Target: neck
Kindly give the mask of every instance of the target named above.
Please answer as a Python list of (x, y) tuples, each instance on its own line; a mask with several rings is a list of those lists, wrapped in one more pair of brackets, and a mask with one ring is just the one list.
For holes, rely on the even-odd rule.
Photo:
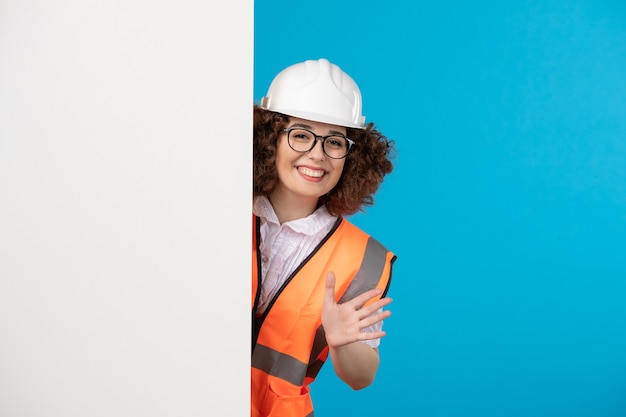
[(269, 198), (278, 219), (281, 224), (286, 222), (303, 218), (308, 216), (314, 212), (317, 207), (318, 198), (310, 198), (312, 199), (289, 197), (274, 192)]

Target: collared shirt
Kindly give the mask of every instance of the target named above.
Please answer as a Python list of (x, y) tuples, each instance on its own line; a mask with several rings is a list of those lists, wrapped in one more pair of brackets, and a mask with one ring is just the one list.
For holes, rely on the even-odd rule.
[[(322, 206), (309, 216), (280, 224), (272, 206), (267, 197), (261, 196), (255, 198), (253, 206), (253, 213), (261, 219), (260, 229), (261, 239), (260, 246), (262, 281), (260, 298), (257, 313), (263, 313), (272, 299), (290, 275), (318, 245), (329, 232), (337, 220), (337, 217), (332, 215)], [(382, 327), (382, 321), (361, 330), (366, 332), (379, 331)], [(380, 339), (362, 341), (373, 347), (378, 347)]]

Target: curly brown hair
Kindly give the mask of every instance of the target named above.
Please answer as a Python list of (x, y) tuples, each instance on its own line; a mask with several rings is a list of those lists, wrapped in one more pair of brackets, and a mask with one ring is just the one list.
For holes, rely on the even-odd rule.
[[(342, 216), (353, 214), (374, 203), (373, 196), (378, 189), (384, 178), (393, 168), (391, 161), (394, 143), (378, 131), (372, 122), (363, 129), (347, 128), (347, 136), (355, 142), (347, 156), (341, 177), (337, 185), (327, 194), (319, 198), (318, 206), (325, 205), (330, 214)], [(278, 184), (278, 176), (275, 164), (277, 144), (279, 135), (289, 122), (289, 116), (263, 109), (254, 104), (253, 147), (253, 195), (258, 196), (262, 195), (269, 196)]]

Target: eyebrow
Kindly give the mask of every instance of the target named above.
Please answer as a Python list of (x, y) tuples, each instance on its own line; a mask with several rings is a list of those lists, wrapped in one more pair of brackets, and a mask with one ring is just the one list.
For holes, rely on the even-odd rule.
[[(296, 123), (292, 125), (291, 124), (290, 128), (294, 128), (296, 127), (306, 129), (312, 131), (313, 127), (309, 125), (302, 123)], [(333, 131), (329, 131), (328, 135), (337, 135), (345, 137), (346, 136), (344, 133), (337, 131), (331, 130)]]

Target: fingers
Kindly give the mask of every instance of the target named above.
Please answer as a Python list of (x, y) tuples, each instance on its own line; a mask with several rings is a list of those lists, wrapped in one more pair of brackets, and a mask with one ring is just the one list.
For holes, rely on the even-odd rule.
[[(351, 304), (355, 309), (359, 309), (370, 300), (379, 296), (383, 291), (375, 288), (364, 293), (346, 302)], [(391, 298), (386, 297), (377, 301), (369, 306), (380, 303), (379, 307), (383, 307), (391, 302)]]
[(357, 309), (359, 319), (362, 320), (389, 305), (393, 301), (389, 298), (384, 298), (358, 310)]
[[(382, 289), (375, 288), (370, 290), (369, 290), (342, 304), (346, 304), (352, 306), (354, 309), (359, 311), (361, 319), (388, 305), (392, 302), (392, 299), (388, 297), (382, 298), (365, 307), (363, 307), (367, 302), (377, 297), (382, 293)], [(324, 303), (328, 305), (336, 304), (335, 295), (336, 278), (334, 272), (331, 271), (327, 273), (325, 288)]]
[(355, 309), (359, 309), (369, 300), (381, 294), (381, 289), (372, 289), (355, 297), (352, 299), (345, 302), (344, 304), (352, 305)]
[(362, 329), (366, 328), (386, 319), (391, 316), (391, 312), (388, 310), (384, 310), (386, 311), (382, 311), (378, 314), (372, 314), (360, 320), (359, 325), (360, 329)]

